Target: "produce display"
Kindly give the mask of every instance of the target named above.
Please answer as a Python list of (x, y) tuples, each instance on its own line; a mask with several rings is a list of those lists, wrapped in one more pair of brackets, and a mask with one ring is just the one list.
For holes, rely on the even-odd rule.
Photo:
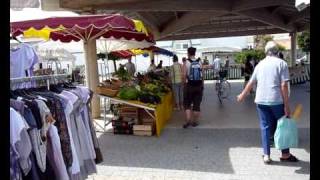
[[(161, 103), (161, 96), (163, 96), (171, 90), (170, 88), (168, 79), (165, 77), (168, 77), (166, 71), (162, 71), (158, 72), (150, 72), (143, 75), (143, 74), (138, 73), (137, 78), (132, 78), (131, 81), (127, 81), (122, 84), (120, 89), (117, 95), (120, 99), (127, 100), (138, 100), (144, 103), (157, 104)], [(121, 72), (117, 73), (119, 78), (122, 77), (126, 77), (126, 73), (122, 72), (122, 69)]]
[(120, 65), (120, 66), (117, 72), (114, 73), (114, 75), (120, 79), (120, 80), (125, 81), (131, 80), (131, 77), (128, 72), (125, 68), (124, 65)]

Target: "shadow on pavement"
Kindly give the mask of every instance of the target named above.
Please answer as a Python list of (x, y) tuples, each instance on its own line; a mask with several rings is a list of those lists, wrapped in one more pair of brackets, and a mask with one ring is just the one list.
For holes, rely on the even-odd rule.
[[(252, 172), (260, 172), (264, 169), (272, 168), (270, 172), (284, 173), (290, 170), (289, 174), (309, 174), (310, 166), (310, 134), (309, 130), (310, 124), (310, 117), (309, 113), (310, 105), (310, 94), (306, 92), (306, 85), (291, 86), (291, 104), (303, 103), (303, 112), (301, 120), (298, 122), (299, 132), (299, 148), (292, 150), (293, 154), (297, 156), (301, 161), (297, 163), (277, 163), (273, 166), (267, 168), (263, 163), (261, 157), (262, 152), (260, 131), (254, 102), (254, 96), (249, 97), (241, 104), (237, 103), (235, 98), (237, 94), (242, 91), (242, 82), (232, 82), (231, 85), (232, 92), (230, 98), (221, 107), (214, 92), (212, 81), (206, 84), (202, 105), (202, 116), (200, 124), (197, 128), (183, 129), (181, 127), (184, 121), (184, 116), (183, 112), (176, 112), (167, 126), (163, 131), (160, 137), (145, 137), (121, 135), (114, 135), (110, 133), (102, 134), (99, 138), (100, 145), (104, 160), (100, 165), (110, 166), (163, 169), (170, 170), (183, 170), (232, 174)], [(271, 153), (271, 157), (279, 160), (280, 152), (272, 147)], [(285, 168), (285, 165), (292, 168)]]
[[(145, 137), (121, 135), (115, 135), (108, 133), (100, 136), (99, 140), (104, 160), (105, 161), (98, 165), (144, 168), (151, 168), (171, 170), (183, 170), (220, 173), (233, 174), (240, 168), (255, 168), (259, 171), (265, 167), (261, 159), (260, 129), (201, 129), (197, 128), (189, 129), (164, 129), (160, 137)], [(300, 167), (295, 173), (302, 174), (309, 174), (310, 167), (309, 162), (301, 161), (297, 163), (279, 163), (275, 165), (285, 166)], [(309, 129), (300, 129), (300, 142), (299, 149), (309, 149), (310, 145), (309, 142)], [(271, 152), (273, 159), (278, 158), (279, 151), (272, 148)], [(298, 158), (300, 154), (295, 154)]]

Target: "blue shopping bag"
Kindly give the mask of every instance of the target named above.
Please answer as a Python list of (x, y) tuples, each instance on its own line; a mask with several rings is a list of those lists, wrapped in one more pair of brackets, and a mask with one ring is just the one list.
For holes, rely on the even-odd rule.
[(279, 121), (278, 119), (276, 131), (274, 135), (274, 139), (275, 147), (280, 150), (283, 149), (290, 148), (294, 148), (298, 146), (298, 132), (296, 124), (296, 121), (290, 118), (288, 118), (284, 116)]

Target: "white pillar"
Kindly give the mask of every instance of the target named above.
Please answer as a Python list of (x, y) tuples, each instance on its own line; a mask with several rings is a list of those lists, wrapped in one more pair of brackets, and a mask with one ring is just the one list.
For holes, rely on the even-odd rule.
[(289, 63), (289, 67), (293, 67), (295, 64), (296, 59), (297, 55), (296, 46), (297, 39), (296, 32), (292, 32), (294, 33), (290, 33), (291, 39), (291, 61)]
[[(91, 90), (94, 92), (96, 92), (96, 88), (98, 85), (99, 82), (97, 58), (96, 52), (97, 54), (96, 47), (96, 40), (89, 40), (85, 42), (84, 43), (85, 58), (86, 84), (89, 88)], [(100, 99), (96, 96), (94, 95), (91, 102), (92, 115), (94, 119), (95, 118), (100, 117)]]
[[(155, 61), (155, 59), (154, 59), (155, 57), (154, 57), (154, 53), (152, 51), (149, 51), (150, 60), (152, 60), (152, 59)], [(156, 63), (156, 62), (155, 63)]]

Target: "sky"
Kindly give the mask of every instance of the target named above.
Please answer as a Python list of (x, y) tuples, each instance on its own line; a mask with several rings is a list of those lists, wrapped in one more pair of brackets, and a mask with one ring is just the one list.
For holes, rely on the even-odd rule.
[(43, 11), (39, 8), (24, 8), (23, 10), (19, 11), (17, 11), (10, 9), (10, 22), (22, 21), (29, 20), (46, 18), (50, 17), (54, 17), (54, 16), (58, 17), (63, 16), (63, 17), (68, 16), (78, 16), (78, 14), (68, 11)]

